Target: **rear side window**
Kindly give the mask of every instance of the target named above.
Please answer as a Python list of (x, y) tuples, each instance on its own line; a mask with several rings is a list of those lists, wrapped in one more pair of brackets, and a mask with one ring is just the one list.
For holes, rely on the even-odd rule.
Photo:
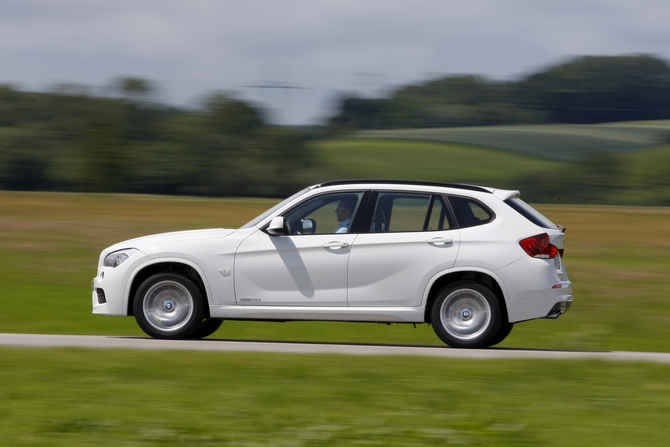
[(379, 193), (370, 230), (371, 233), (393, 232), (441, 231), (453, 228), (448, 211), (440, 197), (427, 194), (399, 193)]
[(387, 193), (380, 193), (378, 199), (371, 228), (371, 232), (393, 232), (416, 231), (422, 231), (424, 226), (430, 200), (430, 195)]
[(512, 198), (505, 201), (506, 205), (507, 204), (522, 215), (527, 219), (533, 223), (543, 228), (555, 228), (559, 227), (532, 207), (519, 198)]
[(493, 220), (494, 216), (493, 212), (491, 211), (479, 202), (470, 199), (459, 197), (448, 197), (456, 217), (459, 228), (466, 228), (485, 224)]

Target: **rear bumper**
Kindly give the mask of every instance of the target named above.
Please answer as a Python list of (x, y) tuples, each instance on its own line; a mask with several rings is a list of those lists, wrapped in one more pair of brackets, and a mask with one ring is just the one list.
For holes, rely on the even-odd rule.
[(518, 322), (541, 318), (556, 318), (566, 312), (573, 301), (572, 290), (572, 284), (568, 279), (564, 269), (559, 269), (554, 259), (540, 259), (525, 257), (496, 272), (500, 277), (506, 288), (506, 303), (510, 322)]
[(543, 318), (552, 319), (556, 319), (566, 312), (570, 308), (573, 301), (572, 295), (563, 295), (559, 297), (559, 298), (548, 314)]

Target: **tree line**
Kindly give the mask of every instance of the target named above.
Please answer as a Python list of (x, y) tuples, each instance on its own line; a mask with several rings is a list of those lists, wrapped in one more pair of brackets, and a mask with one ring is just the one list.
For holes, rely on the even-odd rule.
[[(198, 109), (170, 107), (151, 100), (152, 82), (133, 78), (119, 79), (113, 96), (92, 95), (84, 86), (63, 85), (49, 92), (24, 92), (7, 85), (0, 85), (0, 189), (17, 190), (116, 192), (218, 196), (252, 196), (283, 197), (308, 184), (329, 179), (319, 161), (309, 145), (310, 139), (336, 136), (360, 129), (413, 128), (531, 123), (589, 123), (631, 120), (670, 119), (670, 69), (666, 62), (652, 56), (580, 57), (512, 82), (498, 82), (475, 76), (449, 76), (422, 84), (402, 87), (383, 99), (342, 96), (335, 114), (326, 124), (309, 132), (270, 124), (261, 110), (229, 94), (214, 92), (205, 97)], [(613, 155), (601, 159), (585, 160), (576, 170), (518, 180), (528, 194), (542, 201), (555, 201), (554, 191), (565, 191), (570, 201), (602, 202), (620, 178), (625, 160)], [(667, 162), (661, 157), (653, 167), (659, 192), (667, 189)], [(599, 180), (587, 190), (579, 187), (587, 177)], [(661, 203), (670, 203), (665, 192)]]
[(149, 81), (134, 79), (124, 79), (119, 97), (94, 96), (79, 88), (69, 87), (46, 93), (22, 92), (7, 86), (0, 86), (0, 188), (12, 190), (41, 190), (148, 193), (224, 196), (286, 196), (304, 184), (303, 167), (311, 163), (304, 135), (293, 130), (268, 125), (260, 110), (227, 94), (215, 93), (208, 96), (199, 110), (185, 110), (163, 106), (148, 100)]
[(390, 129), (550, 123), (587, 124), (605, 122), (670, 119), (670, 68), (664, 60), (648, 55), (626, 56), (591, 56), (579, 57), (530, 75), (516, 81), (495, 81), (472, 75), (445, 77), (418, 85), (410, 85), (391, 92), (386, 98), (365, 98), (355, 95), (342, 95), (338, 101), (337, 114), (328, 122), (332, 128), (347, 131), (355, 129)]

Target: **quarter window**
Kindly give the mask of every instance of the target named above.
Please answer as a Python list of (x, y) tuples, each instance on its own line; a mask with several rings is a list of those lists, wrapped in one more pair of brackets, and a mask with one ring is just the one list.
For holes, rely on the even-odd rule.
[(459, 227), (464, 228), (481, 225), (489, 222), (493, 220), (494, 214), (480, 203), (473, 200), (460, 197), (450, 197), (449, 199), (455, 214)]

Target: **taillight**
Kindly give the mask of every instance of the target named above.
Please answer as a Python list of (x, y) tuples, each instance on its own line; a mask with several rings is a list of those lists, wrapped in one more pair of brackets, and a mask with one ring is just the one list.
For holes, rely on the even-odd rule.
[(531, 257), (545, 259), (551, 259), (555, 258), (559, 250), (555, 246), (550, 244), (550, 239), (548, 233), (543, 233), (525, 239), (519, 242), (520, 245), (525, 252)]

